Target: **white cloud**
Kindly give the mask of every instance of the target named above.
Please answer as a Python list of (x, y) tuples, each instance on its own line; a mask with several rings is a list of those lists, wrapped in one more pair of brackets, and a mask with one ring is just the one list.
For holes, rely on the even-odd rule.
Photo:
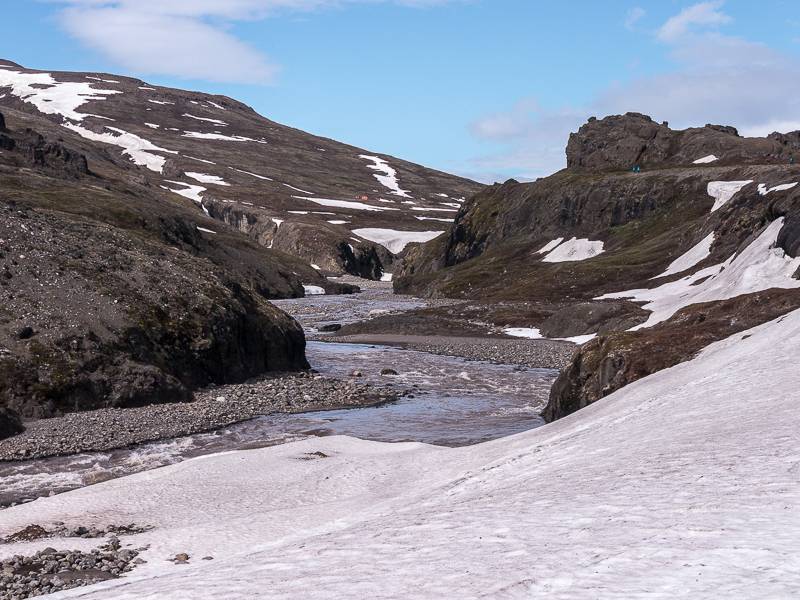
[(675, 66), (672, 70), (608, 87), (583, 106), (562, 107), (558, 110), (524, 110), (519, 107), (536, 107), (535, 101), (529, 99), (500, 113), (491, 115), (474, 123), (470, 129), (476, 137), (492, 142), (504, 142), (507, 149), (495, 154), (477, 158), (470, 164), (470, 170), (523, 175), (529, 177), (544, 176), (564, 167), (566, 162), (564, 150), (570, 132), (574, 131), (592, 115), (599, 117), (633, 111), (649, 114), (657, 121), (667, 120), (674, 129), (713, 123), (733, 125), (745, 136), (762, 136), (775, 131), (785, 132), (800, 129), (800, 63), (792, 56), (780, 53), (764, 45), (710, 31), (705, 33), (689, 29), (696, 25), (715, 25), (730, 21), (729, 17), (718, 12), (720, 2), (706, 2), (688, 8), (666, 21), (655, 36), (667, 43), (667, 51)]
[(223, 82), (268, 83), (278, 70), (265, 56), (230, 33), (230, 25), (238, 21), (261, 20), (286, 11), (307, 11), (355, 3), (386, 2), (412, 7), (434, 6), (462, 0), (54, 0), (66, 7), (60, 12), (60, 22), (67, 32), (86, 45), (98, 51), (123, 67), (138, 74), (163, 75)]
[(658, 38), (664, 41), (674, 41), (690, 31), (693, 26), (713, 26), (725, 24), (731, 21), (731, 17), (719, 11), (723, 3), (721, 0), (715, 0), (696, 4), (686, 8), (676, 15), (667, 20), (658, 31)]
[(633, 30), (638, 22), (645, 16), (646, 12), (643, 8), (637, 6), (630, 9), (627, 14), (624, 23), (625, 29)]

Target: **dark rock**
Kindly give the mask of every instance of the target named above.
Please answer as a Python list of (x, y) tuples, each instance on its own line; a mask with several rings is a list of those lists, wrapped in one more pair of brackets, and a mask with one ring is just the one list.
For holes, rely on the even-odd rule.
[(551, 389), (550, 398), (542, 416), (549, 422), (559, 419), (595, 402), (634, 381), (692, 358), (697, 352), (711, 343), (775, 318), (800, 307), (800, 290), (772, 290), (738, 297), (720, 302), (700, 304), (687, 307), (668, 320), (654, 327), (633, 332), (617, 332), (597, 338), (585, 344), (576, 352), (570, 365), (563, 370)]
[(394, 376), (398, 375), (398, 372), (393, 369), (389, 368), (385, 368), (381, 370), (381, 375), (386, 376)]
[(322, 325), (319, 329), (320, 332), (325, 332), (325, 333), (338, 331), (342, 329), (342, 325), (337, 323), (333, 323), (335, 324), (330, 324)]
[(26, 326), (18, 331), (17, 336), (18, 339), (23, 340), (30, 339), (34, 334), (34, 330), (31, 326)]
[(0, 407), (0, 440), (16, 435), (24, 431), (24, 427), (17, 413), (9, 408)]
[(713, 154), (719, 158), (714, 164), (779, 162), (784, 164), (788, 162), (791, 151), (797, 149), (796, 137), (791, 134), (774, 134), (766, 138), (741, 138), (734, 127), (718, 125), (707, 125), (701, 128), (691, 128), (684, 130), (671, 130), (667, 125), (655, 123), (649, 116), (630, 112), (623, 115), (609, 116), (601, 120), (590, 121), (570, 136), (566, 151), (568, 168), (578, 170), (628, 170), (637, 165), (644, 169), (648, 169), (682, 165), (689, 166), (697, 159)]
[(5, 118), (3, 114), (1, 112), (0, 115), (0, 131), (5, 131), (6, 129)]

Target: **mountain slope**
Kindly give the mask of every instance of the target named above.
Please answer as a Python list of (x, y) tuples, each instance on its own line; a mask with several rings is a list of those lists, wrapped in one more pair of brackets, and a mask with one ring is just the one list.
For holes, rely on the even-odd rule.
[(0, 106), (10, 120), (33, 126), (46, 135), (64, 138), (88, 157), (90, 165), (100, 157), (124, 179), (175, 195), (267, 246), (292, 253), (332, 274), (347, 272), (377, 279), (394, 260), (386, 245), (398, 252), (406, 243), (390, 243), (402, 230), (404, 242), (426, 240), (444, 230), (465, 197), (483, 188), (477, 183), (299, 131), (265, 119), (246, 106), (230, 98), (149, 85), (136, 79), (114, 75), (33, 71), (7, 61), (0, 61)]

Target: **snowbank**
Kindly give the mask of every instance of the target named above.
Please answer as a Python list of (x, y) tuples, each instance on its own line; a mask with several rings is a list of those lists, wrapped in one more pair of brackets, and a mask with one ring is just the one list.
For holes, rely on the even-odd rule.
[(695, 266), (710, 255), (712, 246), (716, 235), (712, 232), (697, 244), (670, 264), (664, 272), (652, 279), (665, 277), (683, 272)]
[(377, 156), (365, 155), (359, 155), (359, 158), (365, 159), (374, 162), (368, 168), (379, 172), (381, 174), (374, 174), (375, 178), (394, 195), (406, 198), (411, 198), (408, 192), (400, 188), (396, 170), (389, 165), (387, 161)]
[[(601, 241), (591, 241), (587, 239), (580, 239), (573, 237), (573, 238), (557, 245), (541, 261), (553, 263), (560, 262), (583, 261), (594, 257), (604, 252), (604, 243)], [(544, 248), (538, 252), (543, 253)]]
[[(341, 437), (314, 438), (280, 446), (204, 457), (3, 510), (0, 536), (34, 523), (66, 522), (67, 526), (132, 522), (153, 525), (155, 529), (122, 541), (151, 546), (142, 556), (149, 561), (124, 578), (52, 596), (54, 600), (65, 598), (132, 600), (240, 600), (260, 598), (551, 598), (564, 600), (643, 599), (793, 598), (800, 594), (800, 555), (796, 552), (800, 518), (800, 487), (797, 480), (800, 408), (796, 400), (796, 355), (800, 340), (800, 311), (710, 346), (695, 359), (641, 380), (564, 419), (516, 436), (465, 448), (447, 449), (415, 444), (382, 444)], [(0, 556), (47, 546), (76, 546), (90, 541), (49, 540), (0, 548)], [(191, 555), (187, 566), (165, 560), (181, 551)]]
[(772, 288), (783, 288), (787, 289), (800, 287), (800, 281), (791, 277), (800, 266), (800, 258), (790, 258), (782, 249), (774, 247), (784, 222), (784, 217), (774, 221), (748, 246), (739, 254), (731, 257), (723, 263), (708, 267), (681, 279), (650, 289), (642, 289), (606, 294), (597, 299), (628, 298), (638, 302), (648, 302), (642, 307), (653, 312), (646, 322), (637, 326), (633, 330), (652, 326), (669, 318), (679, 310), (692, 304), (727, 299)]
[(710, 182), (707, 186), (707, 193), (715, 199), (715, 202), (710, 212), (714, 212), (723, 206), (737, 193), (745, 186), (753, 182), (752, 180), (741, 180), (739, 181), (718, 181)]
[(385, 247), (391, 252), (396, 254), (402, 251), (409, 243), (416, 242), (424, 243), (433, 239), (444, 233), (444, 231), (402, 231), (389, 229), (375, 228), (362, 228), (351, 231), (357, 236), (379, 244)]

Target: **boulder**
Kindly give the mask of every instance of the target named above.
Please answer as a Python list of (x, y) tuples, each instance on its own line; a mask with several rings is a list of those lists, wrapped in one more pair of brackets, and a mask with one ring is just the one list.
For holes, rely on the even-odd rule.
[(18, 434), (24, 431), (24, 428), (18, 414), (14, 411), (8, 408), (0, 407), (0, 439), (4, 439)]

